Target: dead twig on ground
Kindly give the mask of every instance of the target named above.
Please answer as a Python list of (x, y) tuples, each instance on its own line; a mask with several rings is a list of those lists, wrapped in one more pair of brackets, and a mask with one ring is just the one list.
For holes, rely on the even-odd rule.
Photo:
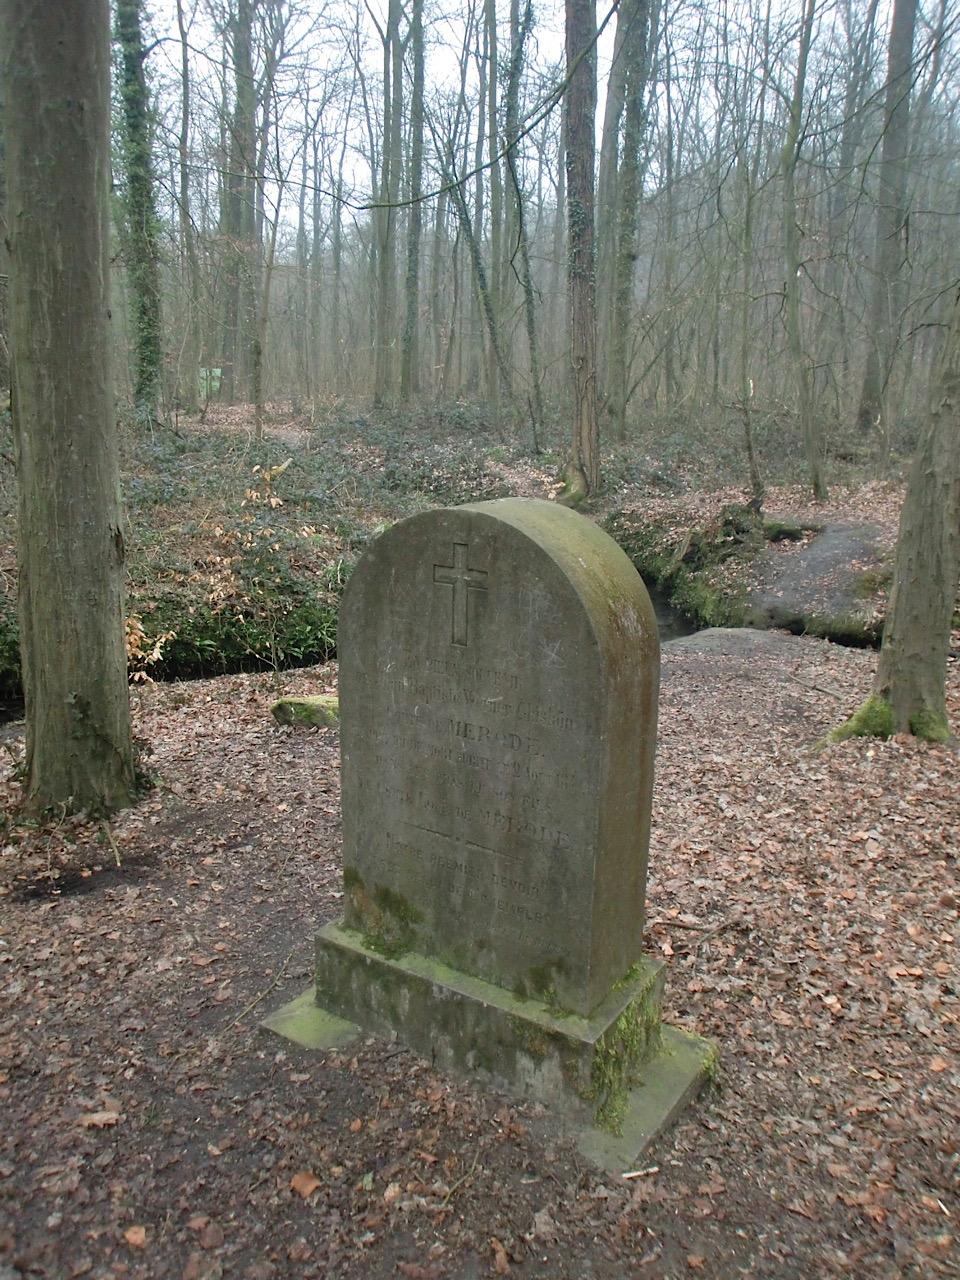
[(289, 953), (276, 975), (270, 984), (257, 995), (244, 1009), (230, 1025), (229, 1029), (235, 1028), (280, 982), (297, 948), (295, 946)]

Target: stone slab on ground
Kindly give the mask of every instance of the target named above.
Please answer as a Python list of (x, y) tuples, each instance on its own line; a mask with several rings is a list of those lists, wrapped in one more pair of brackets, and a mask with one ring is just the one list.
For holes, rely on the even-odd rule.
[[(593, 1102), (561, 1088), (547, 1097), (549, 1122), (573, 1139), (583, 1156), (614, 1175), (630, 1170), (654, 1141), (665, 1133), (712, 1075), (717, 1054), (708, 1041), (658, 1022), (655, 1049), (639, 1068), (636, 1086), (624, 1090), (613, 1125), (599, 1126), (592, 1119)], [(583, 1059), (589, 1054), (591, 1033), (595, 1050), (601, 1019), (562, 1018), (542, 1004), (532, 1011), (528, 1022), (511, 1012), (513, 1006), (532, 1002), (512, 1002), (508, 993), (483, 982), (465, 982), (464, 975), (449, 970), (443, 975), (424, 957), (405, 956), (403, 965), (383, 960), (395, 969), (396, 991), (413, 993), (418, 1014), (437, 1008), (428, 998), (452, 1001), (462, 1019), (467, 1002), (472, 1008), (465, 1021), (475, 1020), (488, 1026), (490, 1051), (522, 1053), (528, 1057), (526, 1084), (532, 1086), (562, 1079), (560, 1056), (565, 1044)], [(333, 1015), (317, 1003), (317, 988), (313, 986), (263, 1019), (261, 1027), (310, 1050), (341, 1049), (371, 1030)], [(653, 982), (662, 984), (661, 965), (650, 960), (635, 985), (642, 991)], [(403, 1029), (403, 1040), (430, 1058), (429, 1031), (421, 1019), (418, 1026), (428, 1034), (419, 1043), (407, 1024)], [(462, 1064), (458, 1073), (487, 1083), (503, 1083), (485, 1069), (466, 1070)], [(435, 1040), (437, 1066), (451, 1067), (442, 1040)], [(437, 985), (442, 975), (457, 984), (443, 990)], [(520, 1094), (542, 1098), (538, 1088), (525, 1088)], [(620, 1003), (632, 1004), (629, 990)], [(464, 985), (476, 988), (470, 992), (457, 989)], [(370, 954), (374, 963), (384, 958)], [(486, 1005), (483, 995), (493, 998)]]
[(715, 1073), (718, 1057), (716, 1048), (708, 1041), (673, 1026), (662, 1024), (660, 1050), (645, 1063), (642, 1069), (640, 1086), (629, 1091), (618, 1133), (592, 1125), (581, 1126), (576, 1133), (577, 1147), (585, 1157), (608, 1172), (622, 1173), (634, 1167), (638, 1158), (669, 1128)]
[(278, 723), (285, 725), (313, 727), (336, 727), (339, 723), (339, 700), (336, 695), (323, 694), (307, 696), (287, 696), (276, 701), (271, 708), (271, 713)]
[(827, 523), (808, 541), (800, 543), (785, 541), (766, 545), (752, 565), (760, 583), (749, 592), (745, 619), (750, 626), (777, 627), (833, 638), (865, 641), (875, 637), (874, 599), (880, 582), (890, 569), (883, 543), (883, 531), (873, 524)]
[(310, 987), (307, 991), (275, 1010), (261, 1021), (261, 1026), (307, 1049), (326, 1050), (341, 1047), (357, 1037), (362, 1030), (359, 1026), (324, 1010), (317, 1003), (315, 987)]
[(716, 627), (703, 630), (665, 642), (664, 648), (669, 647), (669, 653), (698, 653), (729, 657), (748, 657), (754, 654), (776, 652), (802, 654), (806, 651), (806, 643), (803, 638), (786, 632), (774, 630), (759, 630), (746, 627), (738, 628)]

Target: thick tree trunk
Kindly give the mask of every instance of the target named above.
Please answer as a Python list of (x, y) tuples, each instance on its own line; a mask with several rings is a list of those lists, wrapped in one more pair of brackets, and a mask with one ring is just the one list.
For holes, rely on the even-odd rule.
[(118, 455), (109, 362), (109, 278), (108, 241), (110, 24), (107, 0), (64, 0), (53, 6), (31, 0), (0, 0), (9, 206), (13, 415), (19, 486), (19, 615), (27, 723), (25, 793), (29, 807), (101, 810), (123, 806), (133, 797), (134, 779), (122, 605), (124, 543), (121, 525)]
[(599, 488), (599, 437), (597, 415), (594, 219), (595, 116), (596, 110), (596, 21), (594, 0), (566, 0), (565, 24), (568, 85), (565, 96), (569, 316), (568, 323), (573, 418), (572, 447), (566, 478), (566, 500), (576, 502)]
[(951, 322), (935, 376), (927, 419), (912, 466), (901, 516), (894, 575), (874, 693), (890, 705), (894, 730), (940, 740), (948, 736), (945, 702), (945, 672), (960, 571), (960, 291), (955, 297)]
[(141, 0), (117, 0), (116, 19), (122, 66), (121, 92), (123, 109), (123, 195), (125, 256), (130, 289), (135, 362), (134, 407), (138, 418), (148, 421), (157, 417), (162, 390), (162, 343), (159, 268), (158, 222), (155, 207), (148, 96), (144, 68), (145, 55), (141, 26)]

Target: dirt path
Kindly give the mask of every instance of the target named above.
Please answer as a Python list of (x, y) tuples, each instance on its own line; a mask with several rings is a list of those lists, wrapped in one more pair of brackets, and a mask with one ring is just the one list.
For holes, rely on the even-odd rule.
[[(257, 1029), (258, 1015), (308, 985), (312, 930), (338, 913), (339, 798), (335, 733), (280, 730), (266, 714), (277, 687), (264, 676), (147, 689), (136, 720), (164, 786), (107, 831), (70, 822), (44, 834), (8, 825), (0, 867), (5, 888), (0, 904), (0, 1278), (335, 1278), (599, 1277), (928, 1277), (958, 1275), (960, 1018), (956, 981), (960, 768), (952, 750), (905, 742), (845, 744), (816, 755), (809, 745), (868, 689), (874, 655), (772, 634), (706, 633), (665, 649), (648, 945), (669, 959), (668, 1017), (719, 1042), (722, 1081), (644, 1161), (642, 1177), (620, 1182), (585, 1167), (536, 1106), (516, 1106), (440, 1077), (398, 1045), (374, 1039), (341, 1056), (303, 1053)], [(334, 688), (334, 669), (285, 675), (291, 693)], [(960, 718), (960, 672), (950, 677), (954, 725)]]

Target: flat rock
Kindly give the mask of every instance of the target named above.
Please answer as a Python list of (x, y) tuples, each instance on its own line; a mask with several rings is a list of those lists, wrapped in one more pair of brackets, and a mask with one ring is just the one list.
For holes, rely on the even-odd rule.
[(336, 727), (339, 723), (339, 702), (336, 695), (323, 694), (311, 696), (292, 696), (279, 699), (271, 708), (271, 713), (279, 724), (312, 727)]
[(759, 583), (748, 596), (746, 620), (751, 626), (779, 628), (865, 643), (877, 638), (878, 625), (873, 606), (879, 580), (889, 571), (879, 527), (870, 524), (828, 523), (807, 542), (780, 541), (767, 544), (752, 564)]
[(749, 657), (759, 653), (799, 651), (807, 642), (801, 637), (777, 630), (760, 630), (745, 627), (741, 628), (710, 628), (665, 642), (663, 648), (666, 653), (707, 654), (728, 657)]

